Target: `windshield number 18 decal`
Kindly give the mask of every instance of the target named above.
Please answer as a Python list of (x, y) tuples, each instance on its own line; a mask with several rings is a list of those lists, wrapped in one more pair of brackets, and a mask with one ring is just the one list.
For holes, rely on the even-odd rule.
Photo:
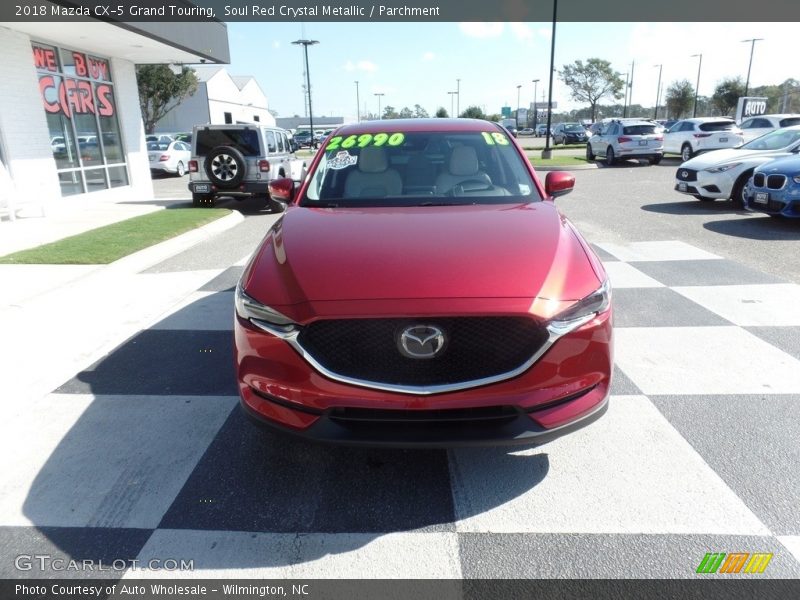
[(340, 148), (346, 149), (355, 147), (362, 148), (372, 145), (380, 147), (384, 145), (393, 146), (398, 146), (402, 144), (405, 138), (403, 133), (397, 132), (390, 135), (386, 133), (351, 135), (347, 137), (340, 136), (336, 136), (331, 139), (325, 149), (328, 151), (336, 150)]
[(508, 145), (509, 141), (505, 135), (499, 132), (482, 132), (482, 135), (487, 145)]

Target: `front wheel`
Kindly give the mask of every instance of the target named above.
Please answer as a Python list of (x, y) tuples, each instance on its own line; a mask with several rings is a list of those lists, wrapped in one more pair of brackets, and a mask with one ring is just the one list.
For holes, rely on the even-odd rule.
[(657, 165), (661, 162), (662, 158), (663, 157), (659, 156), (657, 157), (653, 157), (649, 159), (650, 166), (651, 165)]
[(605, 161), (607, 166), (611, 166), (615, 164), (616, 160), (613, 148), (609, 146), (606, 151), (606, 157)]
[(590, 162), (595, 160), (596, 157), (592, 151), (591, 146), (588, 142), (586, 148), (586, 160)]
[(733, 188), (732, 194), (730, 198), (735, 207), (746, 207), (746, 202), (745, 189), (748, 181), (753, 174), (753, 170), (749, 170), (742, 174), (737, 180)]

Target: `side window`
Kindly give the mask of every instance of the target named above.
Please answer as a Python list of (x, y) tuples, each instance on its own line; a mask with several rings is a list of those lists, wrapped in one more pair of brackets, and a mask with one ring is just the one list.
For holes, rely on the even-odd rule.
[(686, 132), (690, 132), (694, 131), (695, 127), (695, 123), (689, 122), (684, 122), (681, 131)]
[(771, 123), (766, 119), (760, 118), (756, 118), (758, 119), (753, 119), (753, 123), (752, 127), (755, 128), (768, 128), (772, 127)]
[(281, 133), (276, 133), (277, 143), (277, 148), (279, 153), (284, 153), (285, 151), (284, 141), (283, 136)]
[(287, 136), (285, 133), (282, 133), (281, 136), (282, 137), (284, 146), (285, 152), (289, 153), (291, 151), (291, 147)]
[(750, 119), (741, 123), (740, 128), (740, 129), (746, 129), (754, 128), (757, 126), (753, 123), (755, 123), (756, 119)]
[(267, 152), (271, 154), (276, 152), (276, 144), (275, 135), (273, 131), (266, 131), (267, 148)]

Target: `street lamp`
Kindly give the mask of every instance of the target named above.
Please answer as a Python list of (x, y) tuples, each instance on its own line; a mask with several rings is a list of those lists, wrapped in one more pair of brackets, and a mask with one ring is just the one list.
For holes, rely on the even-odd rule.
[(453, 103), (454, 97), (459, 93), (456, 91), (449, 91), (448, 93), (451, 97), (451, 107), (450, 116), (453, 117)]
[(517, 109), (515, 116), (516, 126), (517, 130), (519, 130), (519, 121), (520, 99), (520, 91), (522, 86), (521, 85), (517, 85), (518, 94), (518, 98)]
[(308, 56), (308, 46), (318, 44), (317, 40), (300, 39), (292, 42), (293, 45), (302, 45), (304, 49), (305, 65), (306, 69), (306, 84), (308, 96), (309, 116), (309, 120), (311, 135), (311, 140), (312, 148), (316, 148), (316, 143), (314, 135), (313, 120), (313, 114), (311, 98), (311, 89)]
[(695, 55), (691, 55), (691, 57), (699, 57), (699, 58), (696, 87), (695, 92), (694, 104), (693, 113), (693, 118), (696, 117), (698, 96), (699, 92), (699, 87), (700, 75), (702, 63), (702, 54), (697, 54)]
[(749, 89), (749, 82), (751, 70), (753, 55), (754, 48), (755, 42), (759, 41), (763, 41), (763, 38), (754, 38), (752, 39), (742, 40), (742, 43), (751, 42), (751, 49), (750, 58), (747, 75), (746, 86), (744, 96), (747, 96)]
[(626, 76), (624, 92), (623, 109), (623, 118), (627, 118), (628, 89), (629, 85), (629, 77), (630, 73), (626, 71)]
[(537, 96), (537, 91), (539, 79), (531, 80), (534, 84), (534, 93), (533, 97), (534, 101), (534, 121), (533, 125), (534, 131), (534, 135), (536, 135), (536, 131), (538, 120)]
[(458, 117), (460, 113), (460, 79), (457, 79), (456, 102), (456, 115), (454, 116)]
[(656, 103), (654, 111), (654, 120), (656, 120), (658, 115), (658, 111), (660, 99), (661, 87), (661, 79), (663, 67), (662, 63), (654, 66), (659, 68), (659, 75), (657, 87), (657, 94)]
[(550, 147), (550, 135), (552, 112), (552, 98), (554, 66), (554, 57), (556, 34), (557, 10), (557, 0), (553, 0), (553, 9), (550, 62), (549, 79), (548, 109), (547, 120), (546, 144), (541, 156), (544, 159), (550, 159), (552, 155), (552, 151)]
[(379, 120), (382, 120), (381, 107), (381, 98), (386, 94), (382, 93), (374, 93), (375, 96), (378, 97), (378, 110)]
[(360, 122), (360, 109), (359, 88), (359, 81), (355, 81), (357, 100), (357, 122), (361, 123)]

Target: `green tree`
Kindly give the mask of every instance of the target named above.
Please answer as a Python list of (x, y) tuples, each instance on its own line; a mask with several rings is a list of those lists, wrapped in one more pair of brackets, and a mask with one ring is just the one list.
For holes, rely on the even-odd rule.
[(461, 113), (460, 118), (486, 119), (486, 116), (481, 108), (473, 105), (468, 107)]
[(400, 112), (398, 116), (398, 117), (404, 119), (411, 118), (415, 115), (414, 114), (409, 108), (405, 107), (403, 107)]
[(595, 120), (596, 107), (601, 99), (607, 96), (618, 99), (623, 96), (624, 83), (620, 73), (613, 70), (609, 61), (596, 58), (589, 58), (584, 65), (582, 60), (577, 60), (573, 64), (564, 66), (559, 76), (566, 86), (570, 88), (572, 99), (589, 103), (591, 111), (591, 120)]
[(177, 75), (166, 65), (138, 65), (136, 71), (141, 111), (146, 133), (153, 133), (156, 123), (171, 111), (184, 99), (194, 94), (198, 86), (198, 80), (194, 71), (187, 67), (183, 67), (181, 73)]
[(680, 119), (692, 109), (694, 101), (695, 88), (687, 78), (682, 80), (677, 80), (671, 83), (667, 90), (665, 100), (668, 112), (671, 118)]
[(727, 78), (718, 83), (711, 98), (713, 105), (722, 116), (729, 116), (737, 105), (739, 97), (744, 96), (745, 90), (745, 85), (740, 76), (735, 78)]
[(434, 115), (438, 118), (448, 118), (448, 113), (444, 107), (439, 107)]
[(418, 104), (415, 104), (414, 109), (414, 117), (419, 118), (429, 118), (429, 115), (427, 111), (422, 107)]
[(398, 114), (393, 106), (385, 106), (384, 109), (382, 119), (395, 119), (399, 118), (399, 114)]

